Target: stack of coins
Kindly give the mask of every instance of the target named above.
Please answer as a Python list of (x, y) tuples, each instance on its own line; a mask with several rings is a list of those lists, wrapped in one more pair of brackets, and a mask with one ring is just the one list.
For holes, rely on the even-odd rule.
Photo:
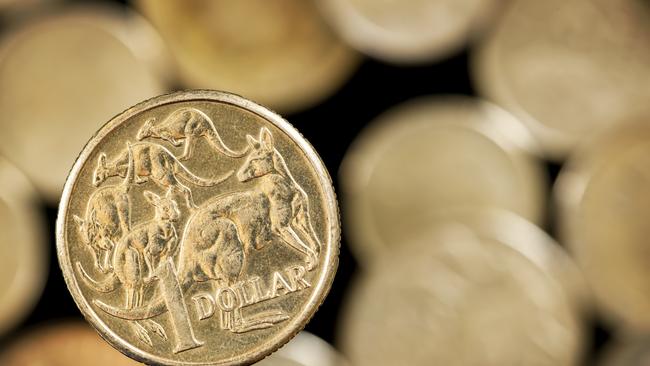
[(646, 0), (99, 0), (0, 0), (0, 365), (133, 365), (392, 366), (396, 365), (503, 366), (643, 366), (650, 361), (650, 236), (645, 214), (650, 212), (650, 6)]

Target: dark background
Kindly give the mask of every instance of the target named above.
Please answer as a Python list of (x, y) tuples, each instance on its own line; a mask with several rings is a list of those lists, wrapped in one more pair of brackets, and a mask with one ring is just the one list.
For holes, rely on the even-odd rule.
[[(453, 94), (476, 95), (471, 80), (469, 65), (471, 50), (466, 49), (445, 59), (431, 64), (411, 66), (394, 66), (366, 58), (350, 79), (332, 96), (311, 108), (301, 112), (283, 116), (291, 123), (311, 142), (324, 161), (336, 185), (338, 168), (348, 147), (358, 133), (377, 116), (391, 107), (415, 97), (436, 94)], [(49, 277), (42, 296), (31, 315), (17, 328), (0, 340), (0, 346), (25, 330), (43, 323), (63, 319), (84, 319), (68, 291), (58, 264), (54, 236), (57, 207), (43, 204), (42, 209), (48, 220), (50, 259)], [(333, 344), (336, 342), (337, 318), (342, 307), (345, 294), (357, 270), (357, 265), (348, 248), (345, 233), (348, 229), (344, 225), (339, 267), (335, 281), (329, 295), (306, 329)], [(604, 343), (609, 339), (609, 333), (598, 320), (593, 317), (588, 322), (587, 349), (584, 365), (592, 365)], [(102, 3), (111, 2), (126, 5), (129, 1), (107, 0), (77, 0), (63, 3)], [(551, 180), (554, 181), (561, 166), (555, 163), (546, 163)], [(554, 235), (552, 211), (550, 211), (545, 229)]]

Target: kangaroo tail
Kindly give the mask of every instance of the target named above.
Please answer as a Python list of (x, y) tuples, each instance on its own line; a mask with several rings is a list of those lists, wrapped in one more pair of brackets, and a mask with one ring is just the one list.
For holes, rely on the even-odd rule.
[(229, 178), (234, 174), (234, 170), (231, 170), (220, 176), (216, 178), (208, 179), (199, 177), (195, 175), (186, 168), (182, 163), (178, 162), (179, 169), (178, 170), (178, 176), (185, 180), (198, 186), (205, 187), (210, 187), (215, 186), (221, 183)]
[(206, 134), (206, 138), (210, 145), (215, 149), (221, 153), (229, 157), (236, 158), (240, 158), (248, 153), (248, 144), (244, 149), (237, 151), (230, 149), (223, 141), (219, 133), (215, 130), (209, 130)]
[(162, 298), (157, 298), (149, 305), (129, 309), (125, 309), (112, 306), (95, 299), (93, 303), (108, 314), (126, 320), (142, 320), (149, 319), (162, 314), (167, 311), (166, 304)]
[(97, 281), (90, 277), (83, 267), (80, 262), (76, 262), (76, 266), (77, 270), (81, 276), (82, 281), (97, 292), (108, 293), (114, 291), (118, 283), (118, 279), (114, 272), (110, 274), (102, 281)]

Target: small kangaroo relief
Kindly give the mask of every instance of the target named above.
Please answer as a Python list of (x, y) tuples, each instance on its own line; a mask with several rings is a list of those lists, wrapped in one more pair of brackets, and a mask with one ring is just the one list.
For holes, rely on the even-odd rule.
[(155, 118), (147, 120), (138, 132), (137, 139), (142, 140), (148, 138), (158, 138), (169, 142), (176, 147), (185, 146), (182, 155), (178, 156), (178, 160), (189, 160), (192, 156), (197, 138), (205, 138), (212, 147), (216, 151), (229, 157), (236, 158), (244, 156), (247, 150), (235, 151), (229, 148), (223, 141), (216, 129), (211, 119), (203, 112), (195, 108), (188, 107), (175, 110), (159, 123), (155, 125)]
[[(178, 178), (198, 186), (205, 187), (216, 186), (230, 177), (233, 173), (232, 170), (217, 178), (209, 179), (199, 177), (190, 171), (166, 148), (158, 144), (147, 142), (139, 142), (131, 145), (135, 176), (135, 183), (140, 184), (146, 183), (150, 179), (162, 189), (171, 189), (176, 193), (184, 195), (188, 208), (196, 208), (190, 188), (183, 184)], [(98, 159), (98, 163), (93, 175), (93, 184), (99, 187), (107, 178), (115, 176), (124, 177), (128, 169), (129, 153), (125, 150), (109, 163), (105, 154), (101, 153)]]
[[(181, 215), (170, 188), (164, 198), (145, 190), (144, 195), (147, 200), (155, 209), (155, 214), (153, 219), (135, 226), (132, 230), (122, 237), (115, 247), (112, 266), (113, 270), (103, 281), (99, 282), (91, 278), (78, 263), (77, 267), (85, 283), (98, 292), (114, 292), (118, 284), (125, 290), (125, 309), (129, 309), (144, 306), (144, 288), (154, 280), (154, 276), (160, 264), (173, 257), (177, 247), (178, 239), (175, 224)], [(136, 335), (147, 344), (154, 346), (148, 333), (153, 333), (164, 339), (167, 339), (166, 332), (159, 324), (151, 320), (132, 323)]]
[(134, 169), (133, 156), (130, 144), (127, 144), (128, 166), (125, 178), (121, 184), (103, 187), (95, 191), (91, 196), (88, 202), (84, 219), (74, 214), (73, 218), (78, 226), (82, 242), (91, 248), (95, 267), (103, 273), (112, 272), (112, 257), (115, 244), (121, 237), (129, 232), (131, 227), (130, 211), (131, 207), (129, 192), (134, 180)]

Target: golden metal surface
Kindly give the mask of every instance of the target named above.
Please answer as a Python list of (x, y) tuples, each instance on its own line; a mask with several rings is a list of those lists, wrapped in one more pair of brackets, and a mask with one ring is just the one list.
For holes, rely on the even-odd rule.
[(134, 103), (165, 91), (160, 78), (153, 72), (161, 62), (149, 63), (151, 59), (162, 52), (154, 49), (163, 45), (152, 36), (150, 28), (132, 13), (126, 13), (111, 7), (72, 8), (22, 25), (5, 37), (0, 55), (0, 108), (3, 112), (0, 118), (2, 144), (0, 151), (17, 164), (29, 177), (44, 196), (53, 204), (58, 200), (70, 163), (77, 155), (78, 149), (97, 128), (118, 110), (123, 110)]
[(580, 142), (592, 134), (618, 124), (641, 111), (650, 113), (647, 101), (650, 96), (647, 86), (650, 80), (650, 8), (641, 0), (550, 0), (546, 1), (528, 0), (515, 0), (500, 24), (476, 55), (474, 62), (475, 80), (481, 93), (513, 112), (526, 122), (541, 142), (547, 156), (554, 159), (561, 159)]
[(558, 215), (561, 238), (568, 245), (585, 274), (602, 309), (614, 324), (635, 328), (650, 329), (650, 268), (647, 264), (647, 254), (650, 249), (647, 220), (650, 214), (650, 129), (642, 118), (643, 124), (626, 127), (593, 140), (571, 159), (560, 174), (554, 192), (559, 210)]
[(105, 366), (134, 366), (142, 365), (121, 354), (107, 344), (86, 324), (74, 321), (70, 321), (36, 328), (27, 334), (12, 342), (7, 349), (0, 351), (0, 364), (4, 366), (61, 366), (82, 365)]
[(391, 62), (404, 63), (428, 61), (446, 56), (461, 49), (490, 23), (493, 17), (502, 7), (503, 0), (410, 0), (406, 1), (386, 0), (317, 0), (324, 14), (341, 36), (356, 48), (369, 55)]
[(422, 236), (398, 253), (385, 254), (350, 291), (341, 322), (340, 338), (341, 346), (353, 365), (363, 366), (402, 365), (496, 366), (511, 365), (576, 365), (581, 351), (582, 337), (578, 321), (568, 299), (557, 283), (519, 251), (495, 241), (482, 240), (464, 226), (460, 225)]
[(359, 58), (357, 54), (338, 40), (323, 22), (311, 1), (297, 0), (243, 0), (235, 1), (213, 0), (138, 0), (140, 7), (157, 27), (176, 57), (181, 82), (188, 87), (228, 90), (247, 96), (254, 100), (284, 112), (298, 110), (316, 103), (330, 94), (345, 81), (358, 64)]
[(433, 218), (445, 214), (453, 215), (457, 209), (466, 208), (494, 207), (510, 210), (536, 223), (543, 219), (546, 180), (540, 163), (531, 156), (536, 147), (524, 125), (503, 110), (479, 100), (459, 96), (443, 98), (430, 97), (408, 102), (385, 113), (360, 135), (347, 153), (339, 173), (344, 200), (344, 217), (352, 249), (362, 263), (368, 263), (379, 251), (401, 246), (402, 238), (427, 228)]
[(47, 257), (48, 251), (45, 244), (44, 227), (44, 221), (37, 209), (37, 194), (25, 176), (5, 159), (0, 156), (0, 335), (7, 331), (26, 316), (32, 308), (41, 293), (46, 278), (48, 265)]
[(62, 270), (71, 293), (84, 315), (106, 340), (123, 353), (148, 364), (175, 365), (243, 365), (257, 361), (283, 345), (307, 323), (327, 294), (337, 267), (340, 230), (337, 204), (329, 175), (312, 146), (281, 117), (260, 106), (235, 95), (210, 91), (189, 91), (158, 97), (137, 105), (114, 118), (93, 137), (76, 162), (66, 184), (57, 222), (57, 249)]

